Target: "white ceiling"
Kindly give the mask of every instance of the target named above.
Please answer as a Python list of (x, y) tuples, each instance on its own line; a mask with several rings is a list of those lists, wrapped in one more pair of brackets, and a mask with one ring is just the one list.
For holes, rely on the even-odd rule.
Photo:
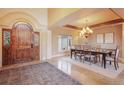
[(86, 19), (88, 24), (89, 25), (98, 24), (104, 22), (105, 22), (112, 20), (121, 18), (118, 16), (109, 9), (104, 9), (104, 10), (97, 12), (93, 14), (87, 16), (83, 18), (73, 21), (74, 22), (69, 24), (73, 25), (78, 26), (81, 26), (86, 23)]
[[(56, 25), (61, 26), (68, 24), (76, 26), (82, 27), (82, 26), (85, 22), (85, 20), (88, 20), (88, 24), (90, 25), (106, 22), (112, 20), (118, 19), (120, 18), (124, 18), (124, 9), (118, 9), (120, 8), (116, 9), (102, 8), (82, 8), (77, 11), (71, 12), (69, 15), (65, 16), (64, 17), (64, 18), (59, 19), (58, 22), (55, 23), (54, 26)], [(52, 16), (52, 12), (51, 15), (47, 15), (50, 16)], [(57, 14), (56, 12), (56, 16), (57, 18)], [(63, 10), (64, 12), (64, 9)]]
[[(72, 12), (70, 7), (70, 9), (66, 8), (59, 8), (55, 9), (51, 9), (53, 10), (51, 11), (50, 15), (48, 10), (48, 19), (50, 16), (54, 16), (54, 18), (56, 18), (60, 16), (61, 13), (61, 17), (62, 15), (64, 16), (59, 18), (57, 21), (55, 21), (54, 25), (58, 26), (56, 25), (62, 26), (68, 24), (74, 25), (77, 26), (82, 26), (85, 22), (85, 20), (88, 20), (88, 24), (91, 25), (100, 23), (105, 22), (111, 20), (117, 19), (121, 17), (122, 18), (124, 18), (124, 8), (116, 8), (112, 9), (114, 11), (110, 11), (112, 10), (107, 8), (86, 8), (74, 9), (73, 7)], [(21, 12), (28, 12), (30, 14), (36, 14), (34, 15), (38, 17), (36, 18), (40, 18), (40, 21), (41, 19), (42, 21), (41, 16), (44, 10), (43, 8), (31, 8), (27, 9), (23, 8), (20, 9), (16, 8), (13, 9), (9, 8), (0, 8), (0, 18), (1, 18), (9, 13), (16, 12), (14, 11)], [(56, 14), (54, 13), (55, 11), (56, 13)], [(60, 9), (61, 11), (59, 11)], [(62, 11), (62, 13), (60, 12)]]

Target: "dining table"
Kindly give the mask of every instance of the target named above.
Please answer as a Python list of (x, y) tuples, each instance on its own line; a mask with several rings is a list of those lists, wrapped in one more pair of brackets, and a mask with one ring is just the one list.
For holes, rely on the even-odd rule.
[(104, 68), (106, 68), (106, 57), (107, 55), (111, 55), (112, 54), (112, 50), (105, 49), (101, 49), (100, 51), (93, 50), (89, 50), (77, 49), (71, 49), (71, 59), (74, 53), (74, 57), (77, 51), (78, 52), (90, 52), (92, 54), (97, 54), (95, 55), (100, 54), (102, 55), (102, 60)]

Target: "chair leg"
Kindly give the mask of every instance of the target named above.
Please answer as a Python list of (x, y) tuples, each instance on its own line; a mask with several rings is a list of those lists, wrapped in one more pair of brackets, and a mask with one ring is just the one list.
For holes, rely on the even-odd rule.
[(98, 56), (96, 54), (96, 61), (98, 61)]
[(101, 65), (103, 68), (103, 58), (102, 61)]
[(90, 63), (91, 66), (91, 58), (88, 58), (88, 60)]
[(76, 61), (76, 54), (74, 54), (74, 57)]
[(117, 63), (117, 67), (119, 68), (118, 61)]
[(119, 68), (118, 61), (116, 61), (117, 68)]
[(93, 61), (94, 65), (97, 61), (97, 57), (94, 57), (93, 59), (94, 63)]
[(97, 56), (95, 56), (95, 58), (96, 64), (98, 61), (97, 60)]
[(80, 56), (80, 63), (82, 60), (82, 56)]
[(75, 54), (75, 60), (77, 60), (77, 56)]
[(75, 55), (75, 60), (77, 60), (77, 57)]
[(100, 61), (100, 54), (99, 56), (99, 63)]
[(81, 57), (81, 58), (84, 64), (84, 58)]
[(84, 60), (83, 58), (83, 62), (84, 64)]
[(111, 66), (111, 62), (110, 60), (110, 64)]
[(97, 63), (97, 57), (94, 57), (94, 63)]
[(85, 57), (83, 57), (84, 62), (85, 61)]
[(100, 61), (100, 55), (97, 56), (99, 63)]
[(115, 60), (114, 62), (115, 70), (117, 70), (117, 65)]
[(103, 58), (104, 57), (100, 56), (101, 61), (103, 64)]

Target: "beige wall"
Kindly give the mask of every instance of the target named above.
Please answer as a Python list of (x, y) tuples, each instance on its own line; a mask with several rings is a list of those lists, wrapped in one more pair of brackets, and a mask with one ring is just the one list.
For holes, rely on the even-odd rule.
[[(100, 33), (104, 34), (109, 32), (113, 32), (114, 36), (114, 43), (112, 44), (106, 44), (104, 43), (100, 45), (104, 48), (111, 48), (109, 49), (114, 48), (116, 48), (116, 46), (119, 46), (121, 52), (122, 50), (122, 25), (115, 25), (113, 26), (109, 26), (101, 27), (94, 29), (93, 28), (94, 34), (90, 36), (89, 41), (89, 43), (95, 45), (93, 44), (97, 44), (96, 41), (97, 40), (96, 37), (98, 33)], [(123, 52), (119, 53), (122, 54), (122, 53)]]
[(114, 48), (116, 48), (114, 47), (119, 46), (120, 50), (120, 54), (119, 57), (120, 55), (120, 60), (122, 60), (123, 62), (124, 56), (122, 56), (124, 49), (122, 45), (123, 40), (122, 39), (122, 33), (123, 29), (122, 31), (122, 25), (120, 24), (121, 25), (108, 26), (95, 29), (94, 30), (94, 36), (93, 34), (90, 38), (90, 43), (92, 44), (96, 44), (96, 35), (97, 33), (101, 33), (105, 34), (103, 33), (113, 32), (114, 34), (114, 43), (112, 44), (100, 44), (104, 47), (102, 48), (111, 48), (109, 49)]
[(73, 38), (74, 40), (73, 36), (74, 38), (73, 34), (74, 36), (73, 31), (69, 30), (70, 29), (60, 28), (56, 28), (50, 31), (52, 31), (52, 56), (60, 54), (62, 54), (58, 52), (58, 41), (59, 35), (68, 35), (72, 36), (72, 44), (73, 42)]
[(97, 40), (96, 36), (98, 35), (96, 34), (104, 34), (109, 32), (113, 32), (114, 34), (114, 43), (112, 44), (104, 44), (104, 43), (99, 45), (103, 46), (101, 47), (104, 48), (111, 48), (109, 49), (114, 48), (118, 45), (120, 49), (120, 53), (121, 51), (120, 55), (122, 55), (122, 25), (121, 24), (119, 25), (114, 25), (112, 26), (108, 25), (110, 26), (99, 27), (92, 29), (94, 32), (87, 40), (83, 38), (81, 39), (82, 38), (78, 39), (77, 43), (78, 41), (78, 44), (86, 44), (84, 43), (88, 42), (88, 44), (95, 45), (97, 44), (96, 40)]
[(124, 62), (124, 22), (122, 25), (122, 59)]
[(73, 39), (73, 43), (74, 45), (85, 44), (87, 43), (89, 39), (83, 38), (85, 37), (80, 37), (79, 35), (80, 31), (78, 30), (74, 30), (73, 33), (74, 38)]

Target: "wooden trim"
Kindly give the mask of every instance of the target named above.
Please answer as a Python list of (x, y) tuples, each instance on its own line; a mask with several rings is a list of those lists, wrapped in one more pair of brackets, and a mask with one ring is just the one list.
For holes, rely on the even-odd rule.
[[(115, 24), (124, 22), (124, 19), (120, 18), (118, 19), (116, 19), (105, 22), (100, 23), (88, 26), (92, 28), (102, 26)], [(68, 24), (64, 25), (64, 27), (65, 27), (77, 30), (82, 30), (82, 28), (80, 27)]]
[(122, 19), (123, 19), (120, 15), (115, 12), (112, 8), (109, 8), (110, 12), (111, 11), (116, 15)]
[(72, 29), (81, 30), (83, 28), (80, 28), (80, 27), (68, 24), (64, 25), (64, 27), (71, 28)]
[(88, 27), (94, 28), (92, 27), (97, 27), (102, 26), (115, 24), (124, 22), (124, 19), (116, 19), (114, 20), (113, 20), (101, 23), (92, 25)]

